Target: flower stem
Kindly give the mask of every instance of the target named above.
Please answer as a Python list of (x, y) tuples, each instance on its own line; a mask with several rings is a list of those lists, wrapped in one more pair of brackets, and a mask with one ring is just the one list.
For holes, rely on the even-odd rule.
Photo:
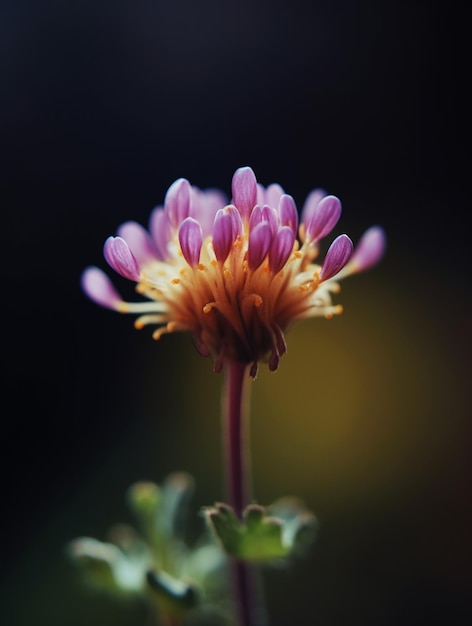
[[(245, 506), (250, 503), (252, 497), (249, 434), (248, 430), (249, 396), (248, 383), (250, 382), (249, 367), (244, 363), (229, 360), (225, 367), (225, 381), (222, 400), (223, 410), (224, 459), (226, 467), (227, 493), (229, 501), (237, 516), (241, 519)], [(264, 612), (261, 607), (259, 598), (260, 582), (257, 578), (258, 573), (248, 564), (234, 558), (231, 563), (233, 592), (238, 626), (258, 626), (266, 622), (262, 618)]]
[(226, 363), (225, 382), (223, 389), (223, 425), (224, 449), (226, 468), (227, 492), (229, 503), (233, 508), (237, 516), (241, 518), (244, 508), (250, 501), (251, 496), (250, 473), (250, 455), (248, 425), (248, 391), (247, 384), (249, 380), (247, 364), (234, 361)]

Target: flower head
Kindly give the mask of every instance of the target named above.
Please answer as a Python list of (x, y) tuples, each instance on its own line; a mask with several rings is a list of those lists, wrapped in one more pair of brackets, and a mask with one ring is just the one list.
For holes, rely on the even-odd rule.
[(156, 207), (151, 213), (148, 229), (133, 221), (126, 222), (118, 229), (117, 236), (107, 238), (104, 247), (105, 260), (118, 274), (136, 283), (136, 291), (146, 299), (141, 302), (124, 302), (106, 275), (96, 267), (87, 267), (82, 276), (82, 286), (87, 295), (98, 304), (121, 312), (139, 314), (135, 322), (137, 329), (150, 324), (158, 327), (152, 336), (157, 339), (164, 333), (180, 330), (190, 332), (200, 353), (213, 358), (216, 371), (220, 371), (226, 359), (252, 364), (251, 375), (255, 377), (259, 361), (268, 356), (269, 369), (275, 370), (286, 350), (285, 333), (294, 321), (316, 316), (330, 317), (343, 311), (341, 305), (333, 305), (331, 295), (339, 291), (338, 279), (371, 266), (383, 255), (386, 238), (381, 227), (373, 227), (366, 232), (355, 251), (349, 237), (341, 233), (330, 245), (322, 262), (317, 264), (320, 241), (332, 232), (342, 214), (339, 198), (317, 189), (309, 194), (302, 209), (300, 225), (295, 200), (276, 183), (265, 188), (258, 183), (251, 167), (241, 167), (233, 175), (231, 203), (220, 191), (199, 189), (182, 178), (174, 182), (167, 191), (163, 206)]

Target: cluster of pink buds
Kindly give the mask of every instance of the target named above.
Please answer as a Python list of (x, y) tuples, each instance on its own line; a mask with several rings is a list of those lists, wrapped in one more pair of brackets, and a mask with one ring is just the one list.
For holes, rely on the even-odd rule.
[(136, 283), (136, 290), (146, 300), (130, 303), (123, 300), (106, 275), (97, 267), (87, 267), (82, 276), (82, 286), (89, 297), (100, 305), (125, 313), (138, 314), (135, 324), (138, 329), (150, 324), (155, 325), (154, 338), (173, 331), (190, 331), (200, 354), (213, 357), (215, 370), (220, 371), (225, 361), (230, 360), (252, 364), (251, 375), (256, 375), (259, 362), (267, 357), (270, 370), (275, 370), (286, 350), (285, 333), (294, 321), (316, 316), (330, 317), (341, 312), (343, 307), (332, 303), (332, 294), (339, 291), (338, 279), (369, 268), (379, 260), (385, 248), (385, 236), (381, 227), (375, 226), (365, 232), (355, 249), (350, 238), (343, 233), (334, 239), (320, 264), (316, 263), (321, 240), (331, 233), (340, 218), (341, 204), (338, 198), (315, 188), (308, 196), (301, 211), (300, 224), (295, 200), (276, 183), (265, 187), (258, 183), (251, 167), (241, 167), (235, 173), (232, 180), (232, 197), (229, 203), (222, 192), (215, 190), (201, 190), (182, 178), (174, 182), (167, 191), (163, 206), (156, 207), (151, 213), (148, 229), (133, 221), (123, 223), (114, 237), (109, 237), (104, 244), (104, 258), (118, 274)]

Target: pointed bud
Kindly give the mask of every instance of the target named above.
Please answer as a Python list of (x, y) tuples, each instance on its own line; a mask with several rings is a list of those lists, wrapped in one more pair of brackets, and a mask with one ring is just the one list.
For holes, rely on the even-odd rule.
[(109, 265), (120, 275), (130, 280), (139, 281), (140, 270), (136, 259), (126, 241), (120, 237), (110, 237), (105, 241), (104, 248), (104, 256)]
[(278, 229), (279, 225), (279, 219), (276, 210), (270, 206), (266, 204), (262, 206), (257, 204), (254, 207), (251, 212), (249, 220), (249, 232), (251, 232), (259, 223), (263, 222), (267, 222), (270, 226), (272, 235), (275, 235)]
[(333, 241), (326, 254), (320, 274), (320, 281), (324, 281), (329, 279), (336, 275), (347, 263), (351, 255), (353, 247), (351, 239), (346, 234), (340, 235)]
[(378, 226), (372, 226), (363, 234), (356, 247), (349, 262), (349, 269), (351, 273), (363, 271), (375, 265), (381, 258), (385, 252), (386, 244), (386, 238), (384, 230)]
[(308, 223), (314, 211), (319, 203), (321, 199), (327, 195), (326, 191), (320, 188), (316, 188), (311, 191), (308, 195), (303, 205), (301, 213), (301, 221), (304, 225)]
[(195, 218), (199, 222), (202, 229), (204, 239), (212, 233), (213, 226), (215, 217), (218, 210), (225, 207), (228, 203), (227, 198), (223, 192), (215, 189), (209, 189), (201, 190), (192, 184), (191, 191), (190, 212), (189, 216)]
[(283, 188), (277, 183), (273, 183), (266, 187), (265, 194), (265, 198), (262, 204), (267, 204), (272, 207), (276, 207), (279, 205), (280, 199), (284, 192)]
[(103, 307), (115, 310), (119, 309), (119, 305), (122, 301), (122, 298), (116, 290), (109, 278), (102, 270), (97, 267), (91, 266), (84, 270), (81, 276), (81, 286), (86, 295), (97, 304)]
[[(226, 207), (218, 211), (215, 217), (213, 229), (213, 247), (217, 260), (224, 263), (229, 254), (234, 241), (233, 234), (233, 220), (230, 209), (232, 207)], [(237, 209), (233, 209), (237, 212)]]
[(189, 216), (190, 206), (190, 199), (191, 189), (189, 181), (183, 178), (179, 178), (169, 188), (166, 194), (164, 204), (165, 210), (168, 216), (169, 222), (173, 228), (178, 228), (185, 218)]
[(126, 241), (137, 261), (139, 265), (155, 260), (158, 258), (156, 247), (148, 231), (138, 223), (134, 221), (127, 221), (120, 226), (117, 234)]
[(249, 235), (248, 248), (248, 265), (253, 270), (260, 266), (264, 260), (269, 250), (272, 238), (271, 228), (268, 222), (262, 222), (255, 226), (255, 227)]
[(179, 241), (183, 256), (191, 267), (195, 267), (199, 263), (201, 250), (203, 239), (201, 225), (194, 219), (188, 216), (181, 224), (178, 233)]
[(170, 226), (168, 216), (163, 207), (159, 206), (154, 208), (150, 216), (149, 223), (149, 230), (153, 240), (159, 260), (163, 261), (168, 259), (169, 255), (168, 250), (168, 245), (171, 237), (170, 232)]
[(294, 231), (288, 226), (283, 226), (277, 233), (272, 242), (269, 253), (269, 266), (272, 272), (275, 273), (279, 272), (284, 266), (293, 250), (295, 239)]
[(249, 223), (249, 232), (251, 232), (255, 227), (256, 226), (263, 221), (262, 212), (262, 205), (258, 204), (256, 204), (253, 208), (250, 214)]
[(329, 234), (333, 229), (339, 220), (341, 213), (341, 202), (336, 196), (330, 195), (321, 199), (314, 209), (307, 223), (305, 223), (306, 233), (306, 239), (309, 241), (317, 242)]
[(237, 237), (243, 234), (244, 230), (243, 221), (242, 223), (241, 215), (238, 209), (233, 205), (227, 205), (231, 216), (232, 222), (233, 237), (233, 241), (235, 241)]
[(262, 220), (268, 222), (270, 226), (272, 235), (275, 236), (279, 226), (279, 220), (276, 209), (275, 209), (270, 206), (266, 204), (262, 208)]
[(232, 178), (232, 185), (233, 203), (238, 209), (243, 219), (248, 220), (251, 212), (257, 200), (257, 183), (255, 175), (253, 171), (250, 167), (242, 167), (237, 169)]
[(298, 226), (298, 214), (296, 205), (293, 197), (287, 194), (283, 194), (280, 198), (278, 209), (279, 214), (280, 218), (280, 222), (282, 226), (289, 226), (292, 230), (295, 237), (297, 232)]

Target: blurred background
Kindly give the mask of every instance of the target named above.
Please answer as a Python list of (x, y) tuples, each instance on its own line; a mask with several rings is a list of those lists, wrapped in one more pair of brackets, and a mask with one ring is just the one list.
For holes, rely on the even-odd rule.
[(310, 554), (291, 569), (264, 572), (271, 626), (295, 624), (384, 626), (464, 623), (470, 618), (471, 504), (470, 342), (466, 170), (464, 82), (469, 65), (459, 3), (353, 0), (137, 0), (3, 0), (0, 6), (1, 149), (0, 178), (2, 216), (3, 364), (1, 622), (10, 626), (80, 626), (87, 624), (123, 626), (144, 624), (140, 607), (117, 607), (104, 598), (85, 595), (63, 551), (67, 541), (81, 534), (104, 539), (110, 524), (132, 520), (124, 500), (125, 489), (137, 479), (162, 480), (170, 471), (185, 470), (196, 476), (195, 525), (200, 528), (199, 508), (223, 497), (219, 410), (221, 380), (196, 353), (187, 335), (166, 336), (156, 344), (147, 329), (135, 332), (131, 319), (99, 308), (80, 293), (79, 276), (89, 263), (104, 267), (102, 243), (127, 218), (144, 224), (172, 181), (182, 176), (201, 187), (216, 186), (230, 193), (231, 176), (238, 166), (251, 165), (261, 183), (279, 182), (301, 207), (306, 194), (317, 185), (342, 198), (343, 216), (335, 234), (347, 231), (355, 241), (373, 223), (383, 224), (388, 236), (388, 252), (379, 267), (345, 281), (338, 299), (346, 312), (332, 321), (314, 320), (295, 327), (288, 337), (289, 350), (275, 375), (263, 370), (252, 388), (252, 447), (256, 498), (262, 505), (288, 493), (300, 496), (319, 519), (319, 534)]

